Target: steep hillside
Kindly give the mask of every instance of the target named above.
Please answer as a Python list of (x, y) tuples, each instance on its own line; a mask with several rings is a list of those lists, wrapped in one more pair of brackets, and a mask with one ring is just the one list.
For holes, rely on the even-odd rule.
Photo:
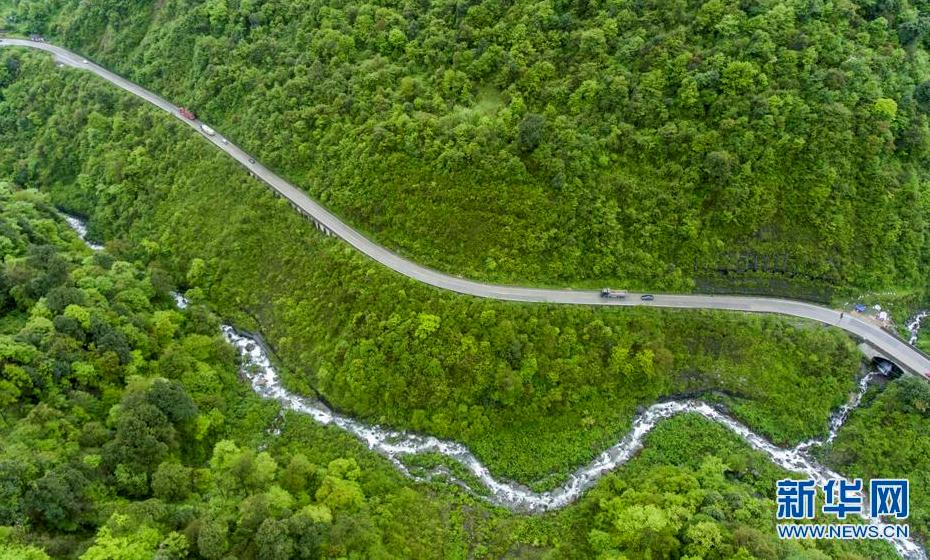
[(338, 0), (105, 2), (2, 0), (0, 10), (10, 28), (45, 33), (177, 101), (187, 105), (377, 239), (427, 264), (476, 277), (537, 282), (607, 282), (666, 289), (687, 289), (693, 285), (752, 288), (810, 295), (834, 287), (925, 289), (930, 251), (927, 165), (930, 92), (922, 2), (726, 0), (667, 2), (583, 1), (383, 2), (373, 5)]
[(780, 443), (794, 442), (823, 432), (831, 409), (842, 403), (853, 385), (861, 355), (840, 331), (775, 316), (641, 308), (601, 309), (567, 306), (524, 305), (471, 298), (432, 289), (377, 266), (339, 241), (327, 237), (186, 126), (105, 83), (87, 80), (83, 72), (57, 68), (45, 54), (0, 50), (0, 67), (17, 67), (13, 82), (0, 92), (0, 169), (12, 169), (14, 179), (51, 193), (56, 204), (90, 217), (91, 234), (110, 242), (113, 251), (125, 258), (157, 258), (194, 301), (209, 301), (228, 321), (263, 333), (285, 363), (291, 387), (307, 395), (318, 393), (339, 409), (367, 421), (418, 430), (466, 443), (498, 475), (549, 487), (625, 434), (637, 407), (675, 393), (694, 392), (725, 401), (741, 419)]
[(603, 480), (578, 503), (546, 516), (520, 516), (496, 509), (448, 484), (413, 484), (351, 437), (295, 414), (280, 416), (277, 402), (258, 398), (236, 374), (235, 353), (218, 334), (217, 318), (203, 304), (177, 310), (169, 292), (173, 287), (155, 243), (148, 241), (134, 262), (125, 261), (127, 243), (111, 240), (106, 251), (91, 253), (66, 226), (45, 195), (0, 182), (0, 390), (0, 558), (108, 560), (253, 559), (553, 559), (699, 557), (708, 559), (891, 560), (896, 556), (886, 543), (820, 542), (813, 546), (774, 537), (774, 482), (786, 475), (724, 428), (687, 415), (667, 421), (650, 434), (643, 454)]

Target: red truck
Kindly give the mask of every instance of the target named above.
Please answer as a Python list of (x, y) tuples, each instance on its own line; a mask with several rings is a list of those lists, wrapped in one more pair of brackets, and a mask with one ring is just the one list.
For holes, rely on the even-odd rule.
[(196, 119), (196, 115), (185, 107), (179, 107), (178, 113), (185, 118), (192, 121)]

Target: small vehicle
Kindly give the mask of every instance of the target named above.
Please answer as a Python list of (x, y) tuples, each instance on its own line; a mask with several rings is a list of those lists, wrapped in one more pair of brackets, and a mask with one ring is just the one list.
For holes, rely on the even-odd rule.
[(652, 301), (655, 299), (654, 296), (655, 295), (647, 294), (643, 294), (640, 299), (643, 301)]
[(602, 298), (617, 299), (622, 299), (627, 296), (627, 292), (624, 290), (613, 290), (610, 288), (602, 288), (600, 295)]
[(255, 162), (255, 160), (254, 159), (250, 157), (248, 160), (250, 164), (254, 164)]
[(216, 133), (215, 130), (208, 126), (204, 124), (201, 124), (200, 127), (201, 129), (206, 135), (211, 136), (215, 136)]
[(859, 313), (862, 313), (866, 311), (866, 306), (862, 304), (856, 304), (854, 307), (855, 311)]
[(184, 107), (179, 107), (178, 112), (181, 116), (189, 120), (196, 120), (196, 115), (188, 109)]
[(222, 143), (224, 144), (228, 144), (228, 140), (225, 138), (221, 138)]

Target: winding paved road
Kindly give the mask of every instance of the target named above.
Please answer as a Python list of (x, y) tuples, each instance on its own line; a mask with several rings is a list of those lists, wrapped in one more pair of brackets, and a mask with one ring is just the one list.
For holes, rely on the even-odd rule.
[(540, 302), (558, 304), (647, 306), (698, 309), (716, 309), (749, 312), (782, 314), (809, 319), (836, 326), (862, 339), (907, 371), (930, 378), (930, 359), (902, 340), (874, 325), (831, 309), (798, 301), (773, 298), (718, 295), (674, 294), (656, 294), (654, 301), (642, 302), (638, 293), (632, 293), (624, 300), (601, 298), (599, 292), (564, 289), (545, 289), (487, 284), (451, 276), (414, 263), (373, 242), (346, 224), (303, 192), (256, 161), (248, 153), (219, 136), (208, 136), (200, 131), (201, 122), (185, 119), (178, 112), (179, 107), (151, 92), (66, 49), (46, 43), (14, 38), (0, 38), (0, 46), (20, 46), (51, 52), (60, 63), (91, 72), (169, 113), (188, 125), (252, 172), (328, 232), (337, 236), (371, 258), (405, 276), (438, 288), (478, 297), (523, 302)]

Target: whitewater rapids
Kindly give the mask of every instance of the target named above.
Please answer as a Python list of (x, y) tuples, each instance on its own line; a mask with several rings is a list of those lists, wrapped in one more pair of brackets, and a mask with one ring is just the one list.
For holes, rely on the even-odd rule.
[[(780, 448), (731, 417), (704, 402), (691, 399), (668, 401), (652, 405), (634, 420), (631, 431), (616, 444), (603, 452), (590, 463), (575, 470), (566, 483), (556, 489), (544, 492), (535, 492), (523, 485), (494, 478), (489, 471), (464, 445), (431, 437), (371, 426), (333, 412), (320, 402), (291, 393), (283, 385), (265, 347), (254, 338), (228, 325), (221, 325), (223, 337), (238, 350), (242, 359), (240, 371), (249, 381), (253, 390), (260, 396), (279, 402), (284, 409), (308, 415), (320, 424), (336, 426), (363, 441), (369, 448), (385, 457), (407, 476), (419, 481), (427, 481), (437, 473), (454, 479), (446, 468), (438, 467), (426, 476), (417, 476), (400, 460), (401, 456), (424, 453), (436, 453), (457, 461), (476, 477), (487, 490), (490, 502), (517, 512), (541, 512), (561, 508), (575, 501), (602, 476), (629, 461), (642, 447), (644, 438), (660, 421), (682, 413), (695, 413), (724, 426), (736, 434), (755, 450), (764, 453), (778, 466), (789, 471), (802, 474), (816, 481), (819, 487), (830, 479), (844, 478), (839, 474), (816, 462), (809, 454), (811, 448), (832, 442), (850, 414), (859, 404), (871, 380), (882, 372), (871, 372), (860, 380), (856, 391), (845, 405), (831, 416), (827, 438), (804, 441), (791, 449)], [(888, 540), (904, 560), (928, 560), (924, 549), (912, 539), (894, 538)], [(67, 222), (93, 250), (101, 250), (102, 246), (86, 241), (86, 225), (76, 217), (65, 215)], [(177, 308), (184, 309), (190, 304), (184, 296), (174, 293)], [(916, 318), (912, 332), (916, 333), (925, 314)], [(465, 481), (457, 480), (460, 485), (473, 491)], [(869, 523), (880, 524), (881, 519), (866, 519)]]

